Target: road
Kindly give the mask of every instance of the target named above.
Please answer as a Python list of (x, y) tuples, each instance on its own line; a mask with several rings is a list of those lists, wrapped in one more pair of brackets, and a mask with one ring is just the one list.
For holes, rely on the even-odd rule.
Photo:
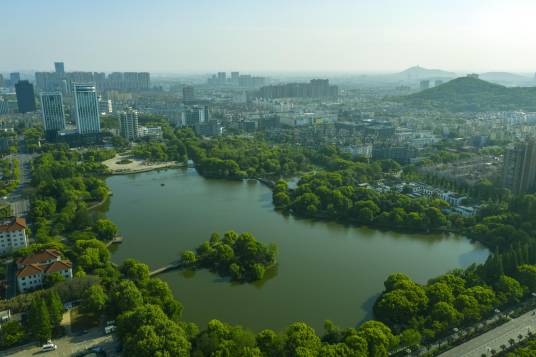
[(536, 309), (529, 312), (479, 336), (440, 355), (440, 357), (480, 357), (484, 355), (491, 356), (490, 350), (498, 352), (502, 351), (501, 345), (509, 346), (509, 340), (513, 339), (517, 342), (520, 334), (526, 337), (529, 330), (536, 333)]
[(6, 356), (25, 357), (39, 355), (54, 357), (64, 357), (71, 356), (76, 353), (87, 350), (92, 347), (99, 346), (105, 350), (108, 356), (120, 356), (116, 351), (118, 343), (113, 335), (104, 335), (102, 327), (89, 329), (87, 333), (81, 335), (71, 334), (71, 315), (70, 311), (65, 311), (61, 325), (65, 328), (66, 336), (53, 340), (53, 343), (57, 345), (58, 349), (54, 351), (46, 352), (41, 352), (41, 345), (32, 344), (16, 348), (6, 351), (0, 352), (0, 356)]
[(19, 162), (19, 169), (20, 177), (19, 184), (12, 192), (8, 194), (6, 201), (10, 204), (12, 209), (13, 215), (18, 216), (25, 216), (29, 213), (30, 204), (29, 200), (25, 196), (24, 189), (31, 179), (30, 170), (30, 162), (36, 156), (33, 154), (25, 154), (19, 153), (10, 155), (6, 158), (13, 159), (17, 159)]
[(41, 355), (49, 357), (69, 357), (78, 352), (83, 351), (95, 346), (99, 346), (103, 347), (107, 354), (107, 356), (119, 356), (119, 352), (115, 352), (117, 343), (114, 339), (113, 335), (109, 335), (103, 336), (94, 329), (87, 334), (82, 336), (66, 336), (52, 341), (59, 347), (56, 351), (44, 352), (41, 350), (41, 346), (34, 345), (28, 346), (22, 349), (13, 349), (8, 351), (0, 352), (0, 356), (22, 357), (39, 356)]

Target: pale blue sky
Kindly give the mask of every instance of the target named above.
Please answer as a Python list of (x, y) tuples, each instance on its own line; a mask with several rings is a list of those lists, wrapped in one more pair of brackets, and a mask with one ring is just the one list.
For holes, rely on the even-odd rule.
[(536, 0), (530, 0), (310, 0), (92, 0), (2, 0), (0, 6), (1, 19), (0, 70), (23, 69), (52, 69), (53, 61), (64, 60), (67, 70), (146, 70), (156, 72), (201, 72), (221, 70), (264, 71), (395, 71), (414, 65), (458, 71), (477, 71), (500, 70), (523, 72), (536, 72)]

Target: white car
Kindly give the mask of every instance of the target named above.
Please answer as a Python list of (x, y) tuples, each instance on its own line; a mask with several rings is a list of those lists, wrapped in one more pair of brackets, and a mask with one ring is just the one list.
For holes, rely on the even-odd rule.
[(42, 346), (42, 351), (45, 352), (52, 351), (57, 349), (57, 345), (54, 344), (50, 342), (48, 342), (48, 343)]

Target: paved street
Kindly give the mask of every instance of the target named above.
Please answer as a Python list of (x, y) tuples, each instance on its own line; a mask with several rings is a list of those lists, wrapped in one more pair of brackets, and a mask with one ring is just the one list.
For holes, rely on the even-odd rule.
[(91, 347), (96, 346), (100, 346), (104, 348), (108, 356), (119, 356), (119, 353), (115, 352), (116, 347), (116, 343), (111, 335), (102, 336), (102, 330), (93, 329), (88, 334), (81, 336), (68, 336), (52, 341), (58, 346), (58, 350), (47, 352), (42, 352), (41, 346), (34, 345), (21, 349), (13, 349), (8, 351), (0, 352), (0, 356), (25, 357), (40, 355), (54, 357), (67, 357), (79, 352), (86, 350)]
[(35, 155), (31, 154), (19, 154), (21, 153), (9, 155), (7, 158), (12, 159), (17, 159), (19, 162), (19, 166), (20, 180), (19, 185), (5, 198), (0, 198), (4, 201), (10, 204), (14, 215), (17, 216), (25, 216), (29, 211), (30, 205), (29, 201), (24, 194), (24, 190), (27, 185), (30, 181), (31, 177), (30, 172), (30, 163)]
[(501, 351), (501, 345), (509, 346), (509, 340), (514, 339), (517, 343), (519, 334), (526, 336), (528, 331), (536, 332), (536, 315), (532, 315), (536, 312), (535, 309), (494, 329), (446, 352), (440, 355), (442, 357), (480, 357), (484, 354), (491, 357), (490, 351), (494, 349), (497, 353)]

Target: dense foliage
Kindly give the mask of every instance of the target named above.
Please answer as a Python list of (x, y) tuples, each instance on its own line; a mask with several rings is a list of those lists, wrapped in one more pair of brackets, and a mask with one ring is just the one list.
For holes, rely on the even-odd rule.
[(271, 268), (276, 264), (277, 248), (274, 244), (265, 245), (257, 241), (255, 237), (250, 233), (245, 232), (239, 235), (233, 231), (229, 231), (221, 238), (217, 233), (213, 233), (209, 241), (206, 241), (197, 248), (195, 253), (192, 251), (186, 251), (181, 254), (181, 261), (184, 266), (195, 268), (207, 268), (218, 273), (222, 276), (228, 276), (235, 281), (246, 282), (261, 280), (264, 276), (266, 270)]
[(100, 162), (114, 156), (115, 152), (111, 150), (101, 150), (95, 151), (91, 150), (81, 153), (69, 150), (64, 147), (55, 147), (52, 151), (45, 152), (32, 162), (32, 185), (35, 189), (32, 196), (32, 203), (30, 215), (35, 225), (34, 231), (36, 240), (41, 243), (50, 241), (56, 236), (64, 231), (81, 230), (88, 228), (91, 224), (88, 212), (88, 206), (95, 202), (99, 202), (106, 198), (109, 190), (102, 179), (106, 173), (106, 169)]
[(290, 146), (271, 146), (264, 142), (249, 138), (231, 137), (195, 142), (191, 142), (188, 148), (189, 155), (195, 163), (197, 171), (203, 176), (211, 178), (226, 178), (231, 179), (267, 177), (289, 177), (308, 168), (306, 156), (298, 149)]
[(273, 201), (277, 208), (290, 211), (300, 216), (316, 218), (326, 218), (398, 230), (425, 231), (433, 231), (446, 227), (448, 220), (442, 209), (449, 205), (440, 199), (428, 198), (413, 199), (406, 195), (395, 192), (378, 192), (355, 184), (356, 180), (351, 172), (345, 171), (313, 174), (302, 177), (296, 189), (290, 191), (285, 181), (278, 181), (273, 192)]

